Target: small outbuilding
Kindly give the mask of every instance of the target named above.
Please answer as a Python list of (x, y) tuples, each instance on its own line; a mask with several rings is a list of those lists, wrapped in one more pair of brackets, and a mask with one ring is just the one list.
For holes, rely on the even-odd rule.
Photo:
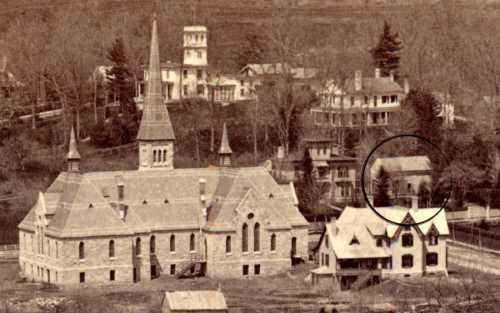
[(187, 313), (211, 311), (214, 312), (229, 312), (224, 297), (219, 286), (218, 290), (196, 291), (166, 291), (163, 299), (162, 306), (162, 313)]

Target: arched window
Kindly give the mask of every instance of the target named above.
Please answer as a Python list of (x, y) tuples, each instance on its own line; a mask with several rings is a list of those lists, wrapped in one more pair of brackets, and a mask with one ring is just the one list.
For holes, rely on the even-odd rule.
[(248, 252), (248, 225), (245, 223), (242, 228), (242, 252)]
[(115, 244), (114, 240), (110, 240), (109, 247), (109, 256), (110, 258), (115, 256)]
[(40, 242), (40, 228), (41, 227), (37, 226), (37, 227), (38, 243), (37, 241), (38, 245), (38, 254), (40, 254), (40, 245), (41, 247)]
[(84, 260), (85, 258), (85, 252), (84, 243), (82, 242), (80, 242), (79, 247), (79, 258), (80, 260)]
[(293, 258), (296, 254), (296, 245), (297, 241), (296, 237), (293, 237), (292, 240), (292, 248), (291, 250), (292, 256)]
[(170, 252), (175, 252), (175, 236), (173, 235), (171, 235), (170, 240)]
[(276, 235), (274, 234), (272, 234), (271, 239), (271, 251), (276, 251)]
[(43, 239), (43, 227), (42, 225), (40, 229), (41, 233), (40, 235), (41, 237), (41, 253), (43, 256), (44, 252)]
[(325, 266), (329, 267), (329, 256), (327, 253), (325, 256)]
[(48, 239), (47, 240), (48, 253), (48, 257), (50, 257), (50, 243)]
[(167, 150), (164, 150), (163, 153), (163, 162), (166, 162), (167, 156)]
[(160, 163), (162, 159), (162, 150), (159, 150), (158, 153), (158, 162)]
[(195, 235), (193, 234), (191, 234), (190, 239), (190, 251), (194, 251), (196, 250), (195, 247)]
[(195, 36), (196, 42), (198, 41), (198, 35)]
[(231, 238), (232, 237), (228, 236), (226, 238), (226, 253), (231, 253)]
[(151, 236), (150, 245), (150, 253), (153, 254), (155, 253), (155, 236), (153, 236), (155, 235)]
[(55, 245), (56, 255), (56, 259), (58, 259), (58, 243), (56, 240)]
[(26, 235), (27, 234), (23, 233), (23, 234), (24, 239), (23, 237), (24, 244), (24, 250), (26, 250)]
[(136, 240), (136, 255), (140, 256), (141, 254), (141, 240), (142, 239), (138, 238)]
[(204, 39), (204, 35), (201, 35), (201, 40), (203, 43)]
[(329, 237), (327, 234), (325, 237), (325, 247), (328, 248), (329, 246)]
[(154, 150), (153, 153), (153, 163), (156, 163), (156, 150)]
[(254, 252), (259, 252), (260, 250), (260, 227), (259, 223), (256, 223), (254, 227)]

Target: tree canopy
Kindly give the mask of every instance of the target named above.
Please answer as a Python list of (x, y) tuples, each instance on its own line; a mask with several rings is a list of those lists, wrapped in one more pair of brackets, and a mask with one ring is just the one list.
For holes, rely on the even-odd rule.
[(132, 75), (128, 67), (128, 61), (125, 52), (125, 44), (122, 38), (117, 38), (115, 42), (108, 51), (107, 57), (113, 64), (112, 69), (106, 71), (109, 81), (109, 85), (111, 90), (116, 93), (116, 97), (120, 102), (121, 109), (124, 110), (125, 106), (130, 107), (134, 106), (133, 98), (134, 94), (134, 87), (132, 84)]

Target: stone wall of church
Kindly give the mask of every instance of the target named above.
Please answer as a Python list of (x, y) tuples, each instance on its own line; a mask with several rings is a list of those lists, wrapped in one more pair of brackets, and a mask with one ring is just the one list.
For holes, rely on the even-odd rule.
[[(155, 237), (156, 245), (155, 253), (151, 257), (151, 265), (157, 266), (156, 267), (157, 276), (167, 275), (171, 275), (171, 267), (173, 264), (177, 270), (182, 263), (192, 258), (198, 257), (201, 255), (199, 230), (195, 229), (191, 230), (181, 230), (162, 232), (152, 233)], [(195, 238), (195, 251), (190, 251), (190, 242), (191, 234), (194, 234)], [(175, 251), (170, 251), (170, 239), (173, 234), (175, 237)]]
[[(255, 251), (255, 247), (253, 227), (249, 227), (248, 240), (248, 252), (242, 252), (242, 230), (241, 227), (234, 232), (214, 233), (206, 233), (207, 243), (207, 275), (211, 277), (239, 277), (243, 276), (243, 265), (249, 265), (249, 275), (253, 275), (254, 267), (255, 263), (261, 265), (260, 275), (271, 275), (284, 272), (291, 267), (290, 251), (291, 243), (290, 231), (286, 230), (272, 230), (261, 227), (260, 234), (260, 251)], [(276, 247), (275, 251), (271, 251), (271, 238), (273, 234), (276, 235)], [(231, 243), (229, 252), (225, 249), (228, 236)]]
[[(294, 227), (290, 232), (290, 237), (293, 238), (293, 237), (297, 238), (296, 245), (296, 257), (301, 257), (308, 258), (308, 229), (307, 225), (302, 227)], [(292, 239), (290, 239), (291, 243)]]

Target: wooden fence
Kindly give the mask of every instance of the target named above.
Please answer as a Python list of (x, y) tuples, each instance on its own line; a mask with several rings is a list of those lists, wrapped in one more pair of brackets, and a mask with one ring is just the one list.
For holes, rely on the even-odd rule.
[(6, 251), (19, 250), (19, 244), (15, 244), (13, 245), (6, 245), (0, 246), (0, 251)]
[(488, 207), (472, 206), (467, 208), (467, 210), (461, 211), (445, 212), (447, 220), (458, 220), (477, 219), (481, 219), (500, 218), (500, 209), (489, 209)]

